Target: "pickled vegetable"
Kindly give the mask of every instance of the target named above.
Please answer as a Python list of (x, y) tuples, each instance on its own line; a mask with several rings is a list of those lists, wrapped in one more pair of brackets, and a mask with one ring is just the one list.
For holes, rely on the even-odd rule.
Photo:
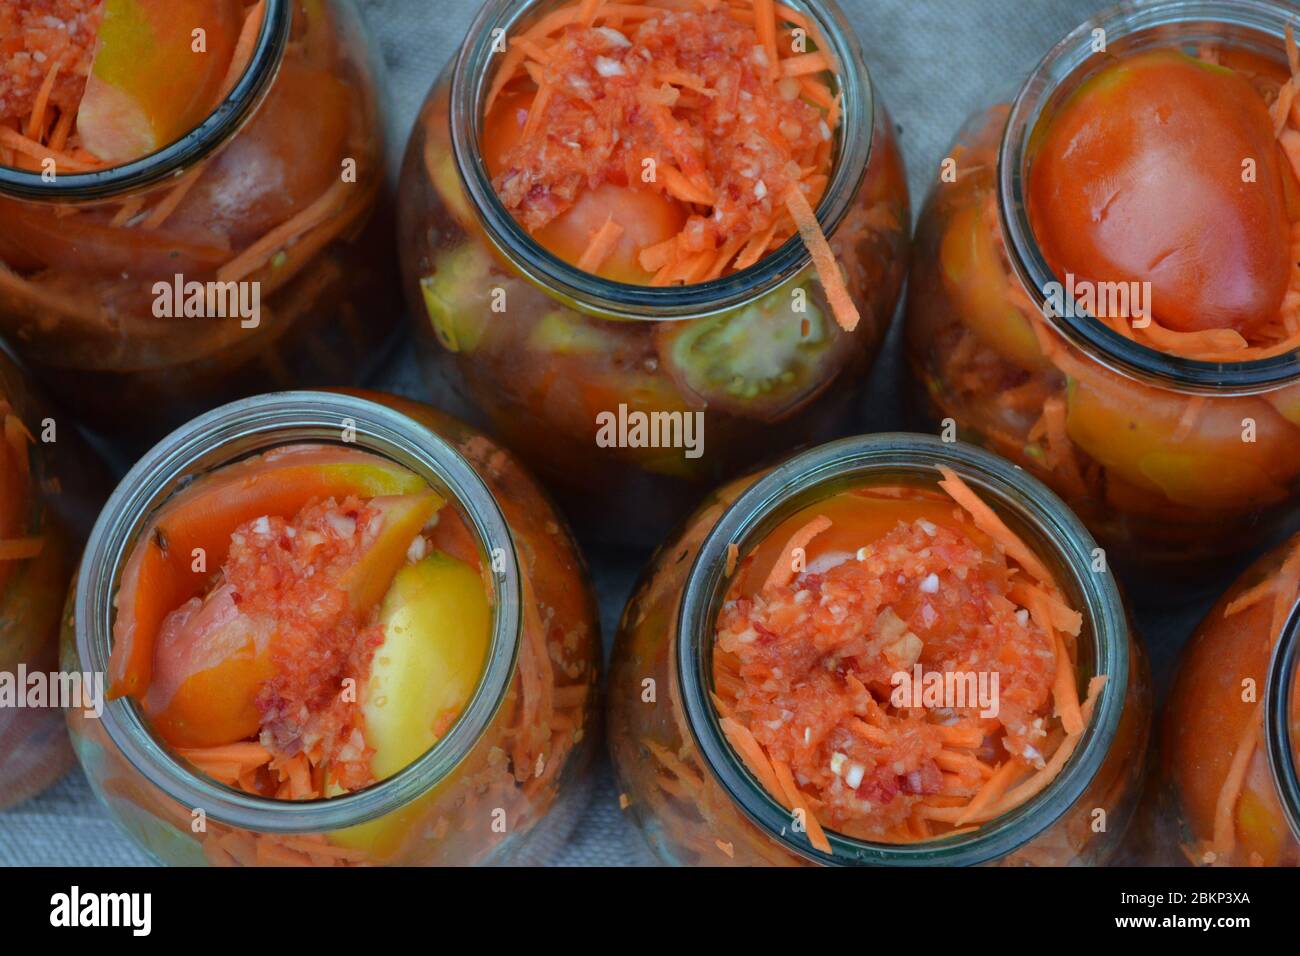
[(827, 52), (784, 42), (783, 27), (802, 15), (755, 2), (752, 11), (692, 2), (668, 8), (642, 7), (631, 17), (576, 3), (559, 8), (516, 36), (489, 92), (482, 148), (501, 202), (543, 247), (579, 268), (617, 282), (653, 285), (694, 284), (747, 268), (797, 234), (806, 242), (837, 319), (850, 330), (859, 318), (813, 210), (830, 180), (840, 110), (831, 85), (836, 67)]
[[(1290, 231), (1273, 120), (1265, 102), (1250, 82), (1236, 71), (1169, 49), (1121, 57), (1089, 80), (1049, 120), (1035, 151), (1030, 178), (1030, 210), (1038, 240), (1055, 272), (1094, 281), (1150, 281), (1152, 306), (1160, 323), (1175, 330), (1233, 329), (1248, 336), (1277, 316), (1290, 281)], [(1247, 176), (1242, 163), (1254, 163), (1254, 177)]]
[(463, 562), (437, 551), (417, 563), (408, 565), (396, 573), (379, 616), (385, 637), (376, 651), (363, 704), (367, 743), (374, 749), (371, 764), (376, 780), (389, 777), (428, 750), (468, 704), (484, 667), (490, 636), (491, 612), (477, 572)]
[(244, 17), (243, 0), (104, 0), (104, 13), (93, 65), (77, 117), (77, 128), (85, 148), (108, 164), (119, 164), (146, 156), (181, 137), (205, 119), (224, 92)]
[(1082, 734), (1106, 678), (1094, 678), (1082, 703), (1076, 662), (1081, 621), (1040, 559), (953, 473), (945, 469), (941, 486), (950, 498), (921, 488), (863, 487), (839, 494), (790, 516), (739, 564), (717, 622), (712, 669), (723, 731), (756, 780), (785, 808), (801, 812), (813, 848), (831, 853), (823, 827), (859, 839), (891, 843), (923, 841), (995, 819), (1042, 791), (1061, 770)]
[[(461, 521), (415, 474), (367, 453), (325, 446), (291, 446), (224, 468), (181, 492), (154, 517), (129, 563), (120, 592), (112, 668), (138, 696), (155, 731), (200, 770), (251, 792), (291, 799), (342, 793), (392, 775), (436, 743), (466, 707), (484, 666), (492, 616), (478, 568), (432, 549), (432, 528)], [(146, 633), (146, 621), (164, 611), (156, 636)], [(179, 568), (177, 549), (189, 546), (190, 565)], [(147, 657), (147, 667), (129, 668), (122, 660)]]
[(1166, 722), (1166, 791), (1183, 854), (1195, 865), (1257, 866), (1300, 865), (1300, 847), (1289, 827), (1267, 751), (1265, 732), (1265, 691), (1270, 663), (1280, 641), (1295, 639), (1284, 630), (1300, 591), (1300, 539), (1294, 539), (1261, 559), (1236, 582), (1207, 615), (1185, 651), (1170, 699)]
[[(815, 390), (835, 342), (822, 310), (809, 298), (807, 288), (779, 290), (737, 312), (685, 322), (663, 323), (658, 330), (661, 361), (682, 386), (711, 405), (739, 411), (748, 408), (773, 419)], [(795, 311), (795, 296), (803, 297), (803, 311)]]

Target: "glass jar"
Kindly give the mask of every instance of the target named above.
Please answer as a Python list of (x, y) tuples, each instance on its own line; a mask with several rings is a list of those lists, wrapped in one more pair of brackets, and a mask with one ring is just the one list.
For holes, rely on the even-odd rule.
[(1257, 561), (1227, 592), (1205, 618), (1185, 650), (1165, 717), (1159, 823), (1172, 829), (1165, 845), (1178, 848), (1194, 865), (1260, 866), (1300, 866), (1300, 779), (1297, 775), (1297, 745), (1300, 741), (1300, 667), (1300, 616), (1295, 609), (1300, 583), (1300, 538), (1296, 538)]
[(921, 215), (907, 323), (908, 353), (932, 418), (1028, 469), (1062, 495), (1119, 563), (1159, 574), (1165, 591), (1171, 575), (1196, 577), (1216, 559), (1261, 545), (1295, 509), (1300, 445), (1300, 362), (1292, 352), (1250, 362), (1203, 362), (1154, 350), (1094, 319), (1067, 289), (1070, 308), (1060, 308), (1060, 285), (1034, 235), (1026, 205), (1033, 150), (1046, 118), (1092, 75), (1123, 53), (1167, 46), (1196, 50), (1201, 43), (1258, 54), (1286, 73), (1283, 30), (1295, 10), (1270, 0), (1165, 0), (1124, 4), (1083, 24), (1050, 51), (1015, 97), (974, 116), (961, 131)]
[[(852, 334), (837, 326), (806, 249), (796, 237), (745, 271), (693, 286), (653, 287), (607, 282), (558, 260), (532, 239), (498, 201), (481, 154), (483, 104), (492, 83), (496, 43), (555, 6), (550, 0), (489, 0), (473, 24), (463, 51), (432, 87), (410, 141), (400, 188), (399, 234), (404, 280), (430, 380), (447, 383), (453, 399), (524, 458), (558, 492), (574, 518), (605, 540), (652, 544), (715, 483), (792, 446), (834, 436), (881, 343), (899, 298), (909, 247), (910, 213), (904, 170), (892, 123), (871, 81), (852, 30), (835, 3), (816, 0), (789, 5), (813, 21), (839, 60), (844, 113), (834, 173), (818, 214), (862, 318)], [(625, 421), (658, 413), (696, 425), (699, 447), (630, 447), (631, 441), (601, 439), (601, 421)]]
[(101, 468), (82, 445), (71, 423), (58, 418), (33, 390), (28, 379), (4, 349), (0, 347), (0, 682), (9, 686), (0, 695), (0, 811), (33, 796), (60, 777), (72, 762), (57, 691), (59, 621), (68, 582), (82, 541), (100, 501)]
[(491, 574), (492, 634), (482, 678), (464, 710), (432, 748), (394, 775), (363, 789), (322, 800), (290, 801), (260, 797), (222, 785), (183, 762), (150, 727), (132, 698), (112, 700), (97, 721), (74, 709), (68, 716), (76, 753), (93, 787), (132, 838), (163, 862), (174, 864), (474, 864), (535, 861), (558, 848), (583, 807), (593, 746), (600, 632), (579, 554), (558, 516), (510, 455), (475, 432), (425, 406), (387, 396), (292, 392), (261, 396), (225, 406), (184, 426), (147, 454), (118, 487), (91, 536), (64, 626), (64, 669), (104, 672), (109, 655), (117, 587), (127, 555), (150, 514), (194, 477), (274, 447), (305, 443), (346, 444), (394, 462), (421, 477), (455, 508)]
[(273, 388), (356, 383), (378, 364), (396, 329), (398, 300), (385, 181), (383, 127), (368, 39), (351, 0), (269, 0), (248, 68), (215, 112), (187, 135), (142, 160), (90, 172), (43, 173), (0, 165), (0, 329), (55, 396), (85, 423), (143, 447), (190, 418), (224, 401)]
[[(802, 454), (757, 477), (735, 481), (712, 494), (679, 535), (658, 552), (625, 610), (611, 665), (608, 711), (612, 757), (631, 815), (661, 859), (668, 863), (735, 865), (807, 863), (889, 865), (1040, 864), (1101, 863), (1115, 851), (1131, 817), (1144, 764), (1151, 705), (1146, 664), (1109, 571), (1095, 571), (1096, 543), (1056, 496), (1023, 472), (979, 449), (920, 436), (896, 434), (847, 439)], [(878, 483), (933, 486), (941, 465), (955, 471), (1039, 554), (1083, 618), (1078, 666), (1081, 673), (1109, 675), (1082, 738), (1058, 776), (1037, 796), (975, 830), (906, 846), (872, 843), (828, 832), (832, 856), (812, 849), (808, 836), (791, 826), (791, 814), (768, 795), (728, 743), (710, 698), (713, 631), (736, 554), (746, 554), (785, 519), (839, 491)]]

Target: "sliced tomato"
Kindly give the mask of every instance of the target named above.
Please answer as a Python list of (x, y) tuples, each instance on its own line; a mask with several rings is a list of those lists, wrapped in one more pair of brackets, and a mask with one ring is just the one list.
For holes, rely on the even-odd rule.
[(1269, 112), (1260, 93), (1240, 73), (1166, 49), (1123, 57), (1084, 84), (1041, 129), (1030, 169), (1029, 210), (1038, 241), (1056, 273), (1096, 282), (1150, 281), (1152, 310), (1160, 323), (1180, 331), (1233, 327), (1244, 334), (1277, 317), (1289, 280), (1289, 220), (1279, 156)]
[[(1071, 439), (1096, 460), (1136, 487), (1161, 494), (1176, 505), (1231, 510), (1260, 506), (1282, 500), (1300, 472), (1300, 442), (1296, 430), (1269, 403), (1257, 398), (1207, 398), (1199, 410), (1188, 410), (1191, 397), (1154, 389), (1095, 367), (1083, 378), (1071, 378), (1068, 391), (1067, 431)], [(1194, 414), (1193, 428), (1184, 427), (1187, 415)]]
[(142, 158), (175, 141), (201, 123), (217, 107), (243, 22), (243, 0), (106, 0), (93, 66), (77, 116), (77, 130), (85, 147), (105, 162), (120, 164)]
[(167, 742), (178, 747), (206, 747), (226, 744), (256, 736), (262, 721), (256, 703), (257, 689), (276, 672), (271, 652), (275, 630), (274, 620), (240, 613), (231, 585), (223, 585), (204, 599), (193, 598), (164, 618), (157, 640), (151, 679), (142, 704), (154, 727)]
[(141, 700), (151, 680), (156, 639), (166, 615), (203, 592), (213, 574), (227, 558), (232, 530), (263, 515), (293, 515), (312, 499), (353, 495), (364, 498), (424, 493), (428, 488), (419, 476), (383, 459), (351, 449), (322, 446), (292, 446), (232, 465), (199, 480), (173, 497), (145, 526), (125, 567), (116, 601), (117, 615), (114, 626), (114, 644), (109, 665), (110, 699), (128, 695)]
[(1048, 366), (1030, 322), (1008, 297), (1008, 278), (994, 236), (994, 223), (987, 220), (985, 204), (972, 203), (958, 209), (948, 223), (940, 245), (940, 260), (945, 289), (960, 321), (967, 326), (987, 345), (1009, 360), (1027, 369), (1038, 370)]
[(535, 234), (534, 238), (547, 250), (572, 265), (578, 265), (597, 231), (610, 220), (622, 228), (622, 233), (613, 250), (596, 272), (602, 279), (629, 284), (647, 284), (654, 277), (640, 266), (639, 255), (642, 250), (670, 239), (680, 233), (686, 223), (686, 215), (681, 203), (648, 189), (605, 183), (593, 189), (584, 189), (578, 196), (573, 206)]

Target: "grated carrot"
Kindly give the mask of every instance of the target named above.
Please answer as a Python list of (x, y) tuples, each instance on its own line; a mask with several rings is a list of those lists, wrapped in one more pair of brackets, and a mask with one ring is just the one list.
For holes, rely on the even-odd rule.
[(62, 66), (62, 56), (53, 60), (39, 89), (26, 129), (26, 136), (32, 140), (38, 140), (46, 130), (46, 117), (50, 96), (55, 82)]
[(955, 827), (963, 827), (985, 810), (1000, 801), (1008, 789), (1024, 771), (1024, 765), (1013, 757), (1003, 762), (984, 783), (972, 799), (951, 821)]
[(812, 52), (785, 59), (781, 63), (781, 71), (784, 76), (791, 77), (802, 77), (827, 71), (831, 69), (831, 63), (825, 54), (821, 52)]
[(836, 260), (815, 213), (802, 192), (799, 183), (790, 186), (785, 195), (785, 202), (808, 249), (838, 324), (846, 331), (851, 332), (856, 328), (860, 320), (860, 314), (849, 293)]
[(796, 572), (794, 566), (795, 552), (804, 549), (815, 537), (831, 527), (833, 523), (824, 516), (817, 516), (794, 533), (786, 544), (761, 589), (766, 590), (787, 585), (795, 576)]
[(721, 729), (736, 752), (742, 759), (746, 766), (760, 782), (766, 791), (774, 795), (782, 792), (769, 758), (750, 730), (738, 721), (730, 717), (723, 717), (720, 722)]
[(624, 232), (624, 228), (613, 220), (612, 215), (593, 235), (589, 244), (577, 264), (577, 268), (590, 273), (597, 272), (613, 252)]
[(805, 826), (809, 840), (814, 848), (824, 853), (831, 854), (832, 849), (821, 825), (805, 797), (798, 788), (788, 765), (782, 762), (773, 760), (772, 767), (780, 786), (780, 792), (784, 793), (791, 809), (802, 811)]
[(946, 466), (938, 466), (944, 478), (938, 483), (954, 500), (970, 514), (977, 527), (1000, 544), (1009, 556), (1015, 560), (1035, 579), (1050, 586), (1053, 582), (1049, 571), (1023, 540), (1008, 528), (996, 514), (956, 473)]
[(767, 55), (770, 75), (775, 78), (781, 68), (779, 54), (776, 43), (776, 30), (777, 24), (774, 0), (754, 0), (753, 6), (755, 27), (762, 45)]
[[(831, 143), (803, 144), (782, 168), (799, 170), (793, 182), (780, 182), (782, 202), (757, 214), (723, 217), (710, 164), (692, 135), (682, 135), (694, 104), (716, 100), (723, 94), (702, 77), (665, 58), (639, 86), (623, 85), (623, 96), (637, 96), (636, 112), (660, 134), (668, 155), (659, 158), (655, 182), (660, 193), (690, 207), (707, 220), (718, 222), (708, 259), (697, 236), (687, 242), (686, 223), (677, 243), (663, 243), (637, 251), (650, 286), (713, 281), (730, 270), (746, 270), (777, 245), (797, 233), (807, 245), (839, 323), (850, 331), (860, 319), (808, 197), (818, 202), (829, 184), (834, 151)], [(577, 0), (550, 12), (512, 37), (488, 88), (485, 111), (491, 111), (515, 79), (530, 79), (533, 93), (517, 155), (527, 157), (555, 135), (555, 123), (569, 111), (584, 112), (587, 100), (577, 103), (563, 72), (568, 32), (614, 22), (635, 44), (636, 28), (624, 30), (625, 25), (677, 14), (705, 14), (720, 10), (753, 27), (757, 46), (768, 58), (766, 73), (773, 86), (788, 79), (797, 80), (804, 97), (800, 107), (824, 110), (831, 130), (839, 126), (843, 100), (813, 74), (836, 70), (825, 48), (808, 53), (785, 50), (779, 37), (789, 35), (785, 25), (794, 24), (822, 42), (806, 15), (771, 0), (754, 0), (728, 6), (713, 0), (689, 0), (652, 6)], [(548, 184), (560, 197), (560, 203), (538, 203), (536, 212), (521, 212), (532, 192), (517, 170), (509, 175), (516, 191), (506, 204), (534, 232), (573, 202), (572, 187)], [(735, 205), (736, 192), (729, 188), (722, 200)], [(800, 196), (791, 199), (785, 190), (800, 186)], [(786, 143), (774, 130), (772, 138), (775, 145)], [(543, 172), (528, 173), (544, 184)], [(594, 184), (597, 174), (589, 171), (585, 178)], [(762, 202), (766, 193), (757, 189), (757, 202)], [(498, 192), (506, 190), (505, 179), (497, 184)], [(719, 215), (705, 217), (706, 208)]]
[(298, 214), (269, 232), (217, 271), (217, 279), (222, 282), (239, 281), (261, 268), (277, 253), (307, 232), (315, 228), (339, 212), (344, 203), (344, 194), (351, 186), (340, 178), (319, 198)]
[(265, 4), (265, 0), (260, 0), (248, 10), (232, 53), (231, 61), (222, 82), (220, 95), (223, 100), (238, 83), (248, 66), (261, 29)]
[(1243, 790), (1247, 771), (1260, 737), (1263, 719), (1263, 704), (1257, 703), (1253, 708), (1240, 737), (1216, 801), (1213, 836), (1211, 846), (1218, 859), (1225, 860), (1231, 855), (1236, 843), (1234, 812)]

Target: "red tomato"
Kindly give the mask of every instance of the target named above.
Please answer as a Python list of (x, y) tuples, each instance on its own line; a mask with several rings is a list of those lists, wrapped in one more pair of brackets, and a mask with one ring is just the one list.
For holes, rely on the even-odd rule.
[[(638, 257), (642, 249), (676, 236), (685, 225), (686, 212), (680, 203), (659, 193), (631, 186), (606, 183), (594, 189), (582, 189), (572, 207), (535, 234), (533, 238), (551, 253), (573, 265), (577, 265), (595, 233), (611, 218), (624, 229), (619, 242), (597, 273), (602, 279), (631, 284), (647, 284), (653, 276), (641, 268)], [(481, 148), (489, 174), (494, 178), (507, 168), (506, 156), (519, 144), (534, 93), (507, 93), (500, 96), (485, 119)]]
[[(1289, 229), (1284, 188), (1271, 119), (1262, 96), (1239, 74), (1168, 49), (1124, 57), (1083, 85), (1048, 123), (1030, 170), (1029, 209), (1036, 236), (1055, 272), (1093, 281), (1150, 281), (1153, 314), (1163, 325), (1182, 331), (1231, 327), (1246, 334), (1277, 316), (1289, 279)], [(1254, 182), (1246, 181), (1247, 160), (1255, 161)]]
[(533, 236), (543, 247), (568, 263), (577, 265), (593, 236), (610, 218), (624, 229), (616, 247), (596, 273), (603, 278), (630, 284), (646, 284), (653, 277), (641, 267), (638, 256), (641, 250), (669, 239), (681, 232), (687, 215), (677, 201), (646, 189), (605, 183), (595, 189), (582, 191), (572, 207)]

